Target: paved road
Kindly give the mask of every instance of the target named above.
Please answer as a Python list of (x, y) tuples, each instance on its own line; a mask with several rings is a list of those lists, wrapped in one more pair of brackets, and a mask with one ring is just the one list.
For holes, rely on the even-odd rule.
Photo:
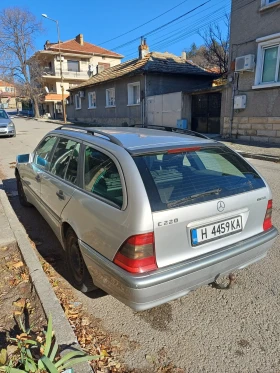
[[(135, 313), (127, 307), (108, 295), (94, 299), (93, 295), (89, 297), (73, 290), (78, 298), (96, 318), (100, 319), (104, 327), (120, 335), (126, 335), (134, 343), (135, 349), (126, 353), (124, 359), (130, 367), (139, 368), (141, 373), (158, 371), (145, 358), (146, 353), (158, 359), (161, 355), (162, 365), (170, 360), (185, 372), (245, 373), (280, 373), (280, 367), (280, 288), (279, 284), (280, 264), (279, 238), (267, 258), (261, 262), (253, 265), (237, 274), (237, 283), (233, 289), (226, 291), (204, 286), (183, 298), (145, 312)], [(20, 119), (15, 119), (19, 136), (12, 139), (0, 139), (0, 164), (5, 177), (5, 186), (8, 191), (15, 190), (13, 171), (8, 162), (13, 162), (17, 153), (23, 153), (31, 151), (46, 131), (54, 127), (52, 124)], [(35, 209), (25, 209), (20, 206), (16, 196), (10, 202), (33, 240), (42, 242), (37, 248), (43, 256), (56, 258), (56, 268), (64, 277), (63, 256), (60, 245), (45, 222)], [(273, 191), (274, 197), (274, 224), (280, 230), (280, 190), (279, 185), (280, 165), (268, 162), (250, 160), (267, 179)]]

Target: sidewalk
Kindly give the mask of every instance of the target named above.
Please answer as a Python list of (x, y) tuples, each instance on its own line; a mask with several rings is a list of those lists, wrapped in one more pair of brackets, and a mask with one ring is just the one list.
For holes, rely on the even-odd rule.
[(263, 142), (247, 142), (236, 139), (227, 140), (221, 139), (222, 140), (217, 140), (236, 151), (245, 157), (264, 160), (280, 163), (280, 144), (274, 144)]

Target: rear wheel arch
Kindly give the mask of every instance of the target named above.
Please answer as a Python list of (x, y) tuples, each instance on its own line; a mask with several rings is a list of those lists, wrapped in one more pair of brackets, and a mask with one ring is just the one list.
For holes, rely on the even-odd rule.
[(66, 249), (66, 239), (67, 231), (70, 229), (76, 234), (75, 230), (73, 228), (68, 222), (63, 222), (61, 228), (61, 235), (63, 243), (63, 247), (65, 251)]
[(72, 226), (69, 223), (65, 222), (62, 225), (63, 242), (66, 255), (66, 262), (68, 271), (69, 279), (73, 286), (77, 289), (85, 293), (96, 289), (87, 267), (82, 256), (78, 241), (78, 236)]

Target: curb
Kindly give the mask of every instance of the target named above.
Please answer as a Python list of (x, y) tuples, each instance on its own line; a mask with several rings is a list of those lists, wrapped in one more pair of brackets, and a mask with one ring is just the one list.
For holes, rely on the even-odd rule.
[[(41, 303), (46, 316), (48, 316), (51, 312), (53, 321), (53, 328), (55, 332), (57, 342), (63, 350), (62, 356), (74, 348), (81, 349), (71, 326), (66, 317), (58, 299), (55, 294), (44, 271), (43, 270), (35, 251), (31, 245), (25, 229), (20, 222), (11, 206), (7, 196), (4, 190), (0, 188), (0, 201), (2, 205), (8, 221), (12, 230), (25, 263), (29, 269), (30, 277)], [(75, 366), (75, 372), (80, 373), (92, 373), (93, 371), (88, 363), (83, 363)], [(2, 184), (2, 180), (0, 178), (0, 185)]]
[(256, 154), (248, 153), (241, 151), (236, 150), (238, 151), (236, 152), (246, 158), (248, 158), (260, 160), (268, 161), (276, 163), (280, 163), (280, 157), (269, 155)]

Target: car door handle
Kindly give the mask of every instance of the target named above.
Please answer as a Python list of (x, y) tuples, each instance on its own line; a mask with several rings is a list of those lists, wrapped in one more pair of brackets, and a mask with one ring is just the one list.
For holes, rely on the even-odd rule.
[(41, 181), (41, 178), (39, 174), (37, 174), (35, 178), (36, 181), (39, 182)]
[(64, 194), (62, 190), (60, 190), (56, 192), (56, 196), (57, 195), (59, 199), (64, 200), (65, 200), (65, 198)]

